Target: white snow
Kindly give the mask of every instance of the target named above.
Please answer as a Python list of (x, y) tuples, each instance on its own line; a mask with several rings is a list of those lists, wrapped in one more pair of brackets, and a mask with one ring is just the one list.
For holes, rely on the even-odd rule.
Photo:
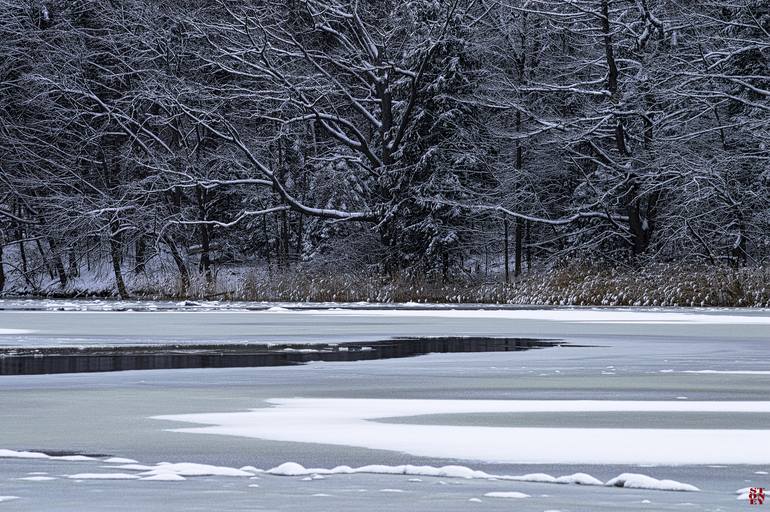
[(58, 478), (46, 476), (26, 476), (28, 477), (24, 477), (18, 478), (18, 480), (33, 481), (48, 481), (55, 480)]
[[(356, 468), (344, 465), (333, 468), (306, 468), (300, 464), (293, 462), (287, 462), (267, 470), (266, 473), (281, 476), (290, 476), (370, 473), (377, 474), (404, 475), (416, 475), (434, 477), (498, 480), (543, 483), (625, 487), (663, 490), (694, 491), (699, 489), (691, 485), (671, 480), (659, 480), (645, 475), (626, 473), (622, 474), (606, 483), (586, 473), (578, 473), (557, 477), (544, 473), (535, 473), (523, 475), (506, 475), (492, 474), (462, 466), (447, 466), (441, 467), (406, 465), (389, 466), (385, 465), (369, 465)], [(420, 478), (411, 478), (408, 482), (422, 482)], [(303, 480), (309, 480), (314, 478), (308, 477)]]
[(724, 374), (747, 375), (770, 375), (770, 370), (684, 370), (679, 373), (694, 374)]
[(15, 500), (20, 498), (17, 496), (0, 496), (0, 502)]
[(187, 479), (179, 474), (173, 473), (158, 473), (153, 475), (141, 478), (141, 480), (154, 481), (183, 481)]
[(770, 315), (710, 314), (691, 312), (679, 312), (644, 310), (575, 308), (577, 309), (501, 309), (497, 310), (481, 309), (476, 310), (464, 309), (457, 310), (447, 309), (414, 310), (394, 309), (372, 309), (360, 310), (350, 309), (328, 310), (301, 310), (291, 311), (292, 314), (336, 315), (343, 316), (431, 317), (476, 318), (553, 321), (578, 323), (677, 324), (770, 324)]
[(46, 454), (38, 452), (26, 451), (18, 451), (7, 449), (0, 449), (0, 458), (14, 458), (37, 459), (48, 459), (51, 457)]
[(11, 458), (34, 459), (41, 459), (56, 460), (76, 462), (85, 461), (93, 461), (98, 460), (97, 458), (80, 455), (52, 456), (41, 452), (25, 451), (19, 451), (8, 449), (0, 449), (0, 458)]
[(37, 331), (25, 329), (16, 329), (0, 328), (0, 335), (9, 335), (30, 334), (35, 332)]
[(610, 486), (639, 489), (661, 490), (670, 491), (699, 491), (699, 489), (693, 485), (680, 482), (673, 480), (659, 480), (646, 475), (633, 473), (624, 473), (608, 481), (605, 485)]
[(85, 480), (135, 480), (140, 478), (139, 476), (131, 474), (123, 473), (78, 473), (80, 474), (68, 475), (68, 479)]
[(129, 464), (135, 463), (139, 462), (133, 459), (118, 457), (112, 457), (104, 460), (104, 462), (108, 463), (121, 464)]
[(151, 469), (138, 473), (142, 476), (147, 477), (151, 476), (172, 474), (184, 477), (209, 476), (248, 477), (253, 476), (252, 473), (235, 468), (192, 463), (160, 463)]
[(155, 469), (156, 466), (145, 465), (141, 464), (122, 464), (124, 465), (110, 466), (104, 466), (105, 468), (114, 469), (118, 469), (138, 471), (149, 471)]
[(531, 497), (523, 492), (509, 491), (511, 492), (489, 492), (484, 494), (485, 497), (500, 498), (516, 498), (518, 499)]
[(555, 479), (555, 483), (575, 484), (580, 485), (602, 485), (601, 481), (590, 475), (585, 473), (574, 473), (576, 474), (562, 476)]
[(593, 412), (658, 412), (662, 413), (695, 412), (747, 413), (770, 412), (770, 401), (678, 401), (547, 400), (431, 400), (385, 399), (273, 399), (268, 401), (275, 406), (245, 412), (157, 416), (156, 419), (211, 425), (171, 430), (179, 432), (230, 435), (280, 441), (318, 443), (397, 451), (419, 456), (511, 463), (619, 464), (762, 464), (770, 462), (770, 430), (709, 429), (577, 428), (534, 428), (432, 425), (380, 423), (376, 419), (435, 414), (554, 412), (582, 414)]
[[(218, 466), (185, 462), (183, 463), (176, 463), (162, 462), (155, 465), (131, 464), (127, 464), (112, 466), (104, 466), (108, 468), (135, 471), (146, 480), (149, 477), (165, 475), (176, 475), (182, 477), (211, 476), (242, 477), (253, 477), (255, 472), (261, 472), (262, 470), (248, 466), (239, 469), (223, 466)], [(176, 478), (168, 477), (169, 480), (177, 480)], [(160, 477), (155, 480), (163, 480)]]
[(98, 459), (91, 457), (79, 455), (72, 455), (70, 456), (53, 456), (49, 457), (53, 460), (72, 461), (93, 461)]
[[(408, 475), (415, 475), (432, 477), (463, 478), (469, 479), (474, 478), (504, 478), (513, 479), (519, 477), (505, 477), (492, 475), (466, 467), (453, 465), (441, 467), (406, 465), (389, 466), (385, 465), (369, 465), (356, 468), (344, 465), (338, 466), (330, 469), (324, 468), (307, 468), (295, 462), (288, 462), (267, 470), (266, 472), (273, 475), (286, 476), (319, 475), (367, 473), (372, 474)], [(550, 477), (552, 481), (555, 477)]]

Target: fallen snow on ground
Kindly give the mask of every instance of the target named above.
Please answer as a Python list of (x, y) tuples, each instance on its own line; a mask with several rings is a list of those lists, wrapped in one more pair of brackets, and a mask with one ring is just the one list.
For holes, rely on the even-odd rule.
[(36, 332), (36, 331), (24, 329), (16, 329), (0, 328), (0, 335), (11, 335), (30, 334)]
[(15, 500), (20, 498), (17, 496), (0, 496), (0, 502)]
[(770, 462), (770, 430), (706, 429), (572, 428), (538, 428), (459, 426), (380, 423), (376, 419), (436, 414), (555, 412), (583, 414), (593, 412), (657, 412), (671, 414), (682, 412), (747, 413), (770, 412), (770, 401), (685, 401), (447, 400), (356, 399), (274, 399), (267, 401), (275, 406), (244, 412), (156, 416), (155, 419), (211, 425), (203, 427), (171, 429), (178, 432), (230, 435), (278, 441), (318, 443), (398, 451), (418, 456), (511, 463), (619, 464), (761, 464)]
[(607, 482), (606, 485), (611, 486), (638, 489), (663, 490), (668, 491), (699, 491), (698, 488), (692, 485), (679, 482), (672, 480), (659, 480), (646, 475), (633, 473), (624, 473)]

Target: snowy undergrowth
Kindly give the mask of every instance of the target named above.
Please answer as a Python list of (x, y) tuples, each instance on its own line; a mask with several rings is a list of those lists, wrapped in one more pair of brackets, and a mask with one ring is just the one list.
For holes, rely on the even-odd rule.
[[(181, 291), (178, 276), (167, 266), (139, 274), (125, 271), (128, 290), (134, 298), (175, 298), (298, 302), (455, 303), (525, 304), (552, 305), (770, 307), (770, 267), (734, 268), (677, 264), (655, 264), (634, 268), (609, 268), (590, 265), (574, 265), (563, 268), (540, 269), (523, 275), (509, 284), (503, 283), (501, 275), (458, 275), (446, 282), (415, 275), (393, 279), (368, 272), (331, 272), (308, 265), (280, 271), (262, 267), (241, 266), (219, 268), (210, 283), (193, 271), (186, 291)], [(38, 287), (30, 287), (29, 282), (11, 277), (5, 291), (6, 295), (37, 295), (67, 297), (115, 296), (114, 278), (106, 267), (83, 272), (62, 289), (55, 280), (42, 281)]]

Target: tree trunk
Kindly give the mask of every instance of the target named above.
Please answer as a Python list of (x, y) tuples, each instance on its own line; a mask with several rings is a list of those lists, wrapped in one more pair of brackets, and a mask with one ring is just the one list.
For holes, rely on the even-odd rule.
[(515, 242), (515, 258), (514, 275), (517, 277), (521, 275), (522, 269), (523, 227), (523, 221), (520, 217), (516, 219)]
[(146, 260), (146, 241), (144, 235), (140, 235), (135, 244), (135, 264), (134, 269), (135, 273), (140, 273), (144, 272), (145, 268)]
[(504, 256), (505, 278), (505, 283), (510, 283), (509, 270), (509, 222), (507, 216), (504, 219)]
[(296, 253), (297, 261), (300, 262), (302, 261), (303, 241), (303, 233), (304, 225), (303, 227), (304, 222), (302, 213), (298, 213), (298, 218), (297, 239), (296, 246)]
[[(213, 276), (211, 270), (210, 247), (210, 229), (208, 225), (204, 224), (199, 224), (199, 232), (201, 247), (201, 253), (199, 265), (199, 272), (204, 274), (207, 283), (211, 285), (213, 281)], [(197, 187), (197, 195), (200, 219), (202, 221), (208, 221), (206, 205), (208, 199), (207, 192), (201, 187)]]
[(526, 251), (526, 255), (527, 269), (530, 273), (532, 269), (532, 252), (530, 242), (531, 244), (531, 223), (528, 219), (525, 223), (525, 229)]
[(280, 239), (279, 243), (280, 261), (281, 266), (285, 269), (289, 269), (289, 232), (287, 212), (285, 210), (280, 212), (280, 224), (279, 231)]
[(266, 262), (269, 270), (271, 263), (271, 251), (269, 233), (267, 226), (267, 216), (263, 216), (263, 234), (265, 239), (266, 257)]
[(70, 277), (79, 277), (79, 268), (76, 255), (75, 249), (68, 250), (68, 273)]
[(180, 285), (181, 283), (180, 294), (181, 297), (186, 297), (190, 286), (190, 278), (188, 269), (174, 241), (169, 237), (164, 237), (163, 241), (167, 246), (177, 267), (180, 277)]
[(53, 239), (49, 238), (49, 245), (51, 252), (51, 257), (53, 264), (55, 270), (59, 278), (60, 284), (63, 289), (67, 284), (68, 280), (66, 272), (61, 256), (58, 251), (57, 246)]
[(129, 297), (123, 277), (121, 267), (121, 244), (118, 231), (119, 231), (120, 227), (119, 221), (113, 220), (110, 224), (111, 231), (110, 236), (110, 248), (111, 258), (116, 284), (119, 297), (124, 300), (129, 298)]
[(3, 251), (4, 237), (2, 231), (0, 231), (0, 294), (4, 290), (6, 279), (4, 268), (3, 257)]

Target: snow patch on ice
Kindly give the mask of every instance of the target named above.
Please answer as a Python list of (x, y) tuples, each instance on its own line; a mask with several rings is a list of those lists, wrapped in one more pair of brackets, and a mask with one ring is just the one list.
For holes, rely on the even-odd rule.
[(297, 311), (297, 313), (320, 315), (358, 316), (417, 317), (487, 318), (496, 319), (553, 321), (580, 323), (641, 324), (677, 324), (682, 325), (705, 324), (770, 324), (770, 315), (708, 314), (700, 312), (677, 312), (611, 309), (555, 309), (493, 310), (489, 309), (467, 310), (438, 309), (424, 310), (396, 309), (367, 309), (363, 310), (349, 309), (335, 311), (329, 310), (311, 310)]
[(253, 473), (230, 467), (191, 463), (164, 463), (162, 462), (152, 468), (139, 474), (143, 476), (167, 475), (172, 474), (184, 477), (211, 476), (244, 477), (248, 477), (253, 476)]
[(605, 486), (611, 486), (638, 489), (663, 490), (668, 491), (687, 491), (692, 492), (701, 490), (695, 486), (673, 480), (659, 480), (644, 474), (628, 473), (624, 473), (606, 482)]
[(68, 475), (68, 479), (83, 480), (136, 480), (140, 478), (139, 476), (133, 474), (121, 473), (80, 473), (78, 474)]
[(141, 480), (154, 481), (183, 481), (187, 479), (179, 474), (173, 473), (159, 473), (153, 475), (141, 478)]
[(770, 462), (770, 444), (766, 443), (770, 430), (713, 429), (593, 428), (501, 427), (380, 423), (380, 419), (437, 414), (454, 414), (552, 412), (572, 413), (601, 412), (654, 412), (669, 413), (692, 412), (745, 413), (770, 412), (770, 401), (693, 401), (689, 400), (647, 401), (587, 400), (432, 400), (410, 399), (270, 399), (273, 405), (244, 412), (156, 416), (155, 419), (202, 424), (207, 426), (170, 429), (177, 432), (228, 435), (288, 442), (305, 442), (404, 452), (416, 456), (509, 463), (598, 464), (762, 464)]
[(19, 451), (8, 449), (0, 449), (0, 458), (38, 459), (57, 460), (75, 462), (100, 460), (92, 457), (81, 455), (75, 455), (53, 456), (42, 452), (26, 451)]
[(518, 499), (525, 498), (529, 498), (530, 495), (521, 492), (511, 491), (509, 492), (489, 492), (484, 494), (485, 497), (500, 498), (514, 498)]
[(582, 485), (592, 485), (596, 486), (603, 485), (601, 481), (594, 477), (588, 474), (584, 473), (574, 473), (576, 474), (562, 476), (555, 479), (555, 483), (560, 483)]
[(49, 458), (53, 460), (72, 461), (92, 461), (99, 460), (93, 457), (78, 455), (71, 455), (69, 456), (52, 456)]
[(770, 375), (770, 370), (684, 370), (679, 373), (694, 374), (724, 374), (747, 375)]
[(12, 501), (13, 500), (19, 499), (19, 497), (17, 496), (0, 496), (0, 502)]
[[(556, 477), (543, 473), (536, 473), (521, 475), (502, 475), (492, 474), (462, 466), (452, 465), (440, 467), (408, 465), (398, 465), (394, 466), (382, 465), (370, 465), (354, 468), (350, 466), (343, 465), (332, 468), (306, 468), (300, 464), (293, 462), (286, 462), (276, 467), (266, 470), (266, 473), (279, 476), (299, 476), (312, 475), (310, 479), (336, 474), (355, 474), (366, 473), (370, 474), (413, 475), (427, 477), (460, 478), (465, 479), (482, 479), (546, 483), (589, 485), (601, 486), (605, 483), (586, 473), (578, 473)], [(411, 478), (409, 482), (422, 482), (420, 478)]]
[(0, 449), (0, 458), (14, 458), (37, 459), (48, 459), (51, 457), (46, 454), (38, 452), (26, 451), (18, 451), (7, 449)]
[(28, 477), (24, 477), (18, 478), (18, 480), (33, 481), (48, 481), (55, 480), (58, 478), (47, 476), (26, 476)]
[(135, 463), (139, 462), (133, 459), (118, 457), (112, 457), (104, 460), (104, 462), (108, 463), (121, 464), (129, 464)]

